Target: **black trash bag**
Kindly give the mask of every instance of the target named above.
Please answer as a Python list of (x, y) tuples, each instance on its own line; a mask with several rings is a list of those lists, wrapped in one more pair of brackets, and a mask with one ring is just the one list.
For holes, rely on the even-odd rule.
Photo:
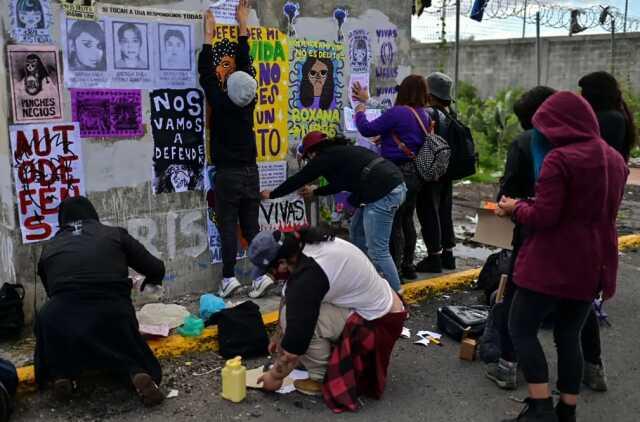
[(455, 340), (460, 341), (468, 328), (469, 334), (473, 337), (479, 337), (483, 332), (487, 321), (489, 308), (485, 306), (454, 306), (450, 305), (439, 308), (437, 312), (437, 323), (438, 329)]
[(0, 290), (0, 339), (4, 339), (16, 337), (20, 334), (24, 326), (24, 322), (23, 301), (25, 293), (24, 287), (19, 284), (4, 283)]
[(232, 308), (224, 309), (212, 315), (206, 322), (206, 326), (218, 324), (218, 340), (220, 348), (219, 352), (226, 360), (241, 355), (243, 359), (267, 356), (268, 350), (269, 338), (258, 305), (251, 301), (246, 301)]
[(478, 279), (476, 289), (484, 291), (486, 303), (488, 306), (491, 302), (491, 295), (498, 289), (501, 277), (504, 274), (510, 274), (511, 270), (511, 262), (512, 252), (508, 250), (503, 250), (489, 256), (481, 271)]

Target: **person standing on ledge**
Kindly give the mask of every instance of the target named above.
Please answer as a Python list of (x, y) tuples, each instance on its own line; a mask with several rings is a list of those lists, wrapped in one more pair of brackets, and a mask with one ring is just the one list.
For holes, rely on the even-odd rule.
[[(241, 285), (235, 275), (235, 267), (238, 248), (237, 226), (239, 221), (242, 235), (248, 243), (259, 231), (259, 178), (256, 160), (257, 152), (254, 128), (254, 115), (257, 84), (250, 56), (247, 24), (249, 12), (248, 0), (240, 0), (236, 15), (239, 26), (237, 43), (225, 39), (212, 45), (215, 28), (215, 18), (210, 9), (205, 12), (204, 25), (205, 41), (198, 59), (200, 82), (211, 110), (210, 149), (213, 163), (216, 167), (215, 184), (215, 205), (222, 245), (223, 277), (218, 295), (226, 298)], [(249, 296), (253, 298), (261, 296), (273, 282), (267, 275), (254, 280)]]

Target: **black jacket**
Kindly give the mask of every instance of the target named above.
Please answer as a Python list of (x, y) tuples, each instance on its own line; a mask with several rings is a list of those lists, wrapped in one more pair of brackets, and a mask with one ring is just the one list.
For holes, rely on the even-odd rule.
[(390, 161), (383, 159), (372, 168), (365, 180), (361, 180), (364, 167), (379, 156), (375, 153), (361, 146), (341, 145), (332, 145), (320, 150), (318, 155), (298, 172), (272, 191), (271, 198), (279, 198), (295, 191), (321, 177), (323, 177), (330, 183), (315, 190), (315, 196), (324, 196), (346, 191), (352, 193), (348, 201), (354, 206), (358, 207), (362, 204), (372, 203), (382, 198), (403, 182), (402, 174), (398, 167)]
[[(254, 119), (255, 101), (245, 107), (238, 107), (232, 102), (220, 83), (216, 75), (212, 50), (212, 46), (205, 44), (198, 57), (198, 69), (200, 76), (200, 83), (204, 91), (208, 104), (211, 108), (210, 133), (210, 152), (213, 163), (219, 168), (235, 168), (256, 166), (257, 151), (254, 130)], [(238, 49), (236, 58), (236, 70), (252, 74), (249, 53), (248, 37), (242, 35), (238, 40)]]
[(145, 277), (148, 284), (161, 284), (165, 274), (165, 267), (163, 262), (152, 255), (123, 228), (105, 226), (94, 220), (85, 220), (75, 227), (65, 225), (44, 248), (38, 264), (38, 272), (49, 298), (59, 293), (89, 291), (111, 293), (129, 298), (132, 285), (129, 275), (129, 267)]
[(609, 110), (596, 113), (600, 128), (601, 137), (613, 148), (621, 154), (626, 161), (628, 161), (630, 157), (630, 151), (625, 141), (626, 129), (626, 120), (624, 116), (620, 111), (614, 110)]
[(503, 176), (500, 183), (500, 188), (498, 196), (498, 200), (504, 195), (513, 198), (524, 199), (535, 196), (535, 182), (532, 153), (531, 150), (532, 130), (527, 130), (515, 139), (512, 143), (508, 153)]

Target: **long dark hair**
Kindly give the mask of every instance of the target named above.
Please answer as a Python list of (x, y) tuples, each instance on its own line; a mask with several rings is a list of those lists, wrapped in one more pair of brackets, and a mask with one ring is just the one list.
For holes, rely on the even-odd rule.
[(398, 89), (398, 92), (395, 103), (396, 106), (409, 106), (415, 108), (424, 108), (427, 104), (427, 83), (423, 76), (414, 74), (408, 76), (403, 80)]
[(37, 29), (45, 29), (45, 17), (43, 8), (39, 0), (18, 0), (16, 4), (16, 18), (18, 27), (25, 28), (25, 24), (21, 21), (19, 16), (21, 12), (36, 12), (40, 13), (41, 19), (37, 26)]
[(309, 152), (314, 152), (319, 153), (333, 146), (341, 146), (352, 145), (353, 143), (352, 139), (346, 138), (343, 134), (339, 134), (334, 137), (321, 142), (315, 146), (311, 149), (309, 149)]
[(614, 76), (607, 72), (601, 71), (587, 74), (578, 81), (582, 91), (582, 96), (589, 102), (596, 113), (613, 110), (621, 112), (624, 117), (626, 122), (625, 133), (625, 146), (624, 157), (627, 161), (631, 151), (635, 145), (637, 140), (637, 129), (633, 115), (630, 110), (624, 99), (618, 82)]
[(303, 107), (309, 107), (313, 105), (314, 99), (314, 91), (312, 83), (309, 81), (307, 76), (316, 62), (320, 62), (327, 66), (327, 77), (323, 87), (320, 99), (320, 109), (324, 110), (328, 110), (333, 103), (335, 86), (333, 75), (334, 67), (333, 62), (327, 58), (314, 58), (308, 57), (302, 67), (302, 79), (300, 83), (300, 100)]
[(334, 241), (335, 239), (335, 235), (331, 230), (317, 227), (313, 227), (290, 233), (275, 232), (275, 237), (278, 241), (282, 240), (283, 244), (279, 251), (276, 260), (283, 259), (290, 259), (298, 256), (306, 245), (310, 245)]
[(539, 107), (551, 96), (557, 92), (554, 89), (546, 86), (536, 86), (522, 95), (513, 105), (513, 110), (517, 117), (523, 129), (528, 130), (533, 129), (532, 119)]

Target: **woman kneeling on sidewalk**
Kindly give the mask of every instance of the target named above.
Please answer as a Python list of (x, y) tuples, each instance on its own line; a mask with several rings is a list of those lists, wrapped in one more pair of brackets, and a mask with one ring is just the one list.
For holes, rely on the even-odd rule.
[(296, 381), (294, 385), (300, 393), (312, 395), (323, 395), (325, 403), (334, 411), (357, 410), (359, 394), (380, 399), (385, 387), (388, 366), (392, 350), (401, 333), (407, 315), (399, 297), (378, 273), (365, 254), (353, 245), (316, 228), (290, 234), (262, 232), (253, 239), (249, 249), (249, 258), (262, 274), (284, 264), (289, 268), (290, 277), (286, 285), (280, 313), (280, 328), (269, 346), (270, 352), (275, 358), (274, 366), (259, 379), (265, 390), (274, 391), (280, 388), (285, 377), (302, 362), (309, 373), (309, 379)]
[(38, 266), (38, 272), (49, 299), (38, 313), (35, 330), (36, 337), (35, 368), (36, 381), (42, 389), (50, 379), (54, 381), (54, 395), (61, 400), (70, 399), (74, 389), (74, 382), (85, 370), (110, 370), (130, 380), (146, 406), (162, 403), (164, 397), (157, 385), (161, 379), (160, 364), (140, 334), (137, 320), (130, 296), (132, 285), (129, 275), (129, 266), (147, 278), (142, 285), (162, 283), (166, 271), (163, 262), (153, 256), (124, 229), (102, 225), (95, 209), (89, 200), (82, 196), (63, 200), (59, 209), (59, 231), (43, 250)]

